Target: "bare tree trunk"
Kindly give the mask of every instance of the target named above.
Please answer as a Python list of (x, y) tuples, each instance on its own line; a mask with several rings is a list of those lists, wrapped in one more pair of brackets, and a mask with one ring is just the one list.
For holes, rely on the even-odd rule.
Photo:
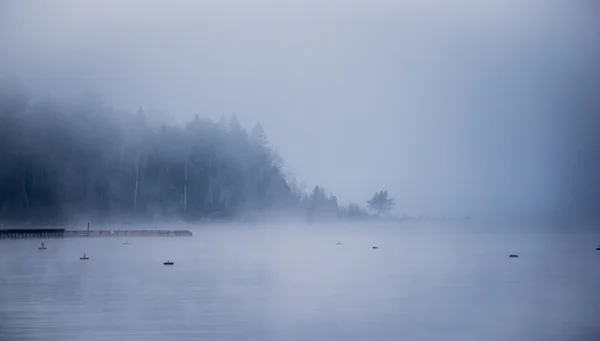
[(123, 147), (120, 148), (119, 165), (119, 171), (123, 170), (122, 169), (123, 152)]
[(142, 179), (147, 167), (149, 154), (148, 152), (147, 152), (143, 154), (144, 160), (142, 168)]
[(22, 188), (25, 201), (27, 210), (31, 209), (30, 208), (30, 204), (28, 196), (26, 189), (26, 180), (25, 178), (22, 182)]
[(212, 193), (212, 189), (209, 187), (208, 191), (205, 196), (204, 204), (204, 208), (205, 212), (208, 212), (209, 208), (209, 204), (212, 205), (213, 199), (212, 200), (213, 195)]
[(213, 182), (212, 177), (212, 154), (209, 159), (209, 165), (208, 186), (208, 190), (205, 196), (204, 207), (205, 212), (208, 212), (209, 206), (209, 202), (212, 207), (213, 200), (213, 196), (212, 185)]
[(134, 197), (134, 212), (137, 212), (137, 201), (139, 182), (139, 151), (136, 156), (136, 176), (135, 180)]
[(187, 210), (187, 159), (184, 163), (184, 192), (183, 209), (185, 213)]

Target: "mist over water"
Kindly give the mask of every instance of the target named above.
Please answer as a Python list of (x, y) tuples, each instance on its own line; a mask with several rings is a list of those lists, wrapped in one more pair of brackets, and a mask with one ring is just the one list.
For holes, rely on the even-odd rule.
[[(123, 245), (120, 238), (45, 239), (47, 251), (37, 251), (40, 240), (0, 240), (0, 316), (1, 338), (8, 340), (164, 340), (168, 339), (221, 340), (399, 340), (592, 340), (598, 335), (600, 274), (597, 270), (598, 256), (593, 240), (600, 240), (598, 233), (573, 233), (567, 235), (549, 232), (511, 233), (478, 232), (449, 225), (416, 224), (401, 227), (357, 225), (341, 226), (236, 226), (195, 229), (193, 238), (133, 238), (130, 245)], [(78, 260), (83, 251), (91, 258), (87, 261)], [(519, 253), (520, 259), (509, 259), (508, 253)], [(162, 265), (167, 259), (175, 262), (172, 267)]]
[(157, 120), (183, 123), (197, 114), (215, 119), (235, 113), (246, 128), (260, 120), (268, 133), (271, 145), (285, 159), (285, 168), (309, 186), (322, 185), (337, 195), (341, 203), (364, 203), (376, 190), (388, 189), (397, 201), (396, 214), (540, 218), (595, 221), (598, 217), (598, 140), (594, 128), (600, 124), (597, 90), (600, 85), (600, 33), (599, 8), (594, 1), (489, 1), (484, 4), (465, 0), (448, 3), (441, 1), (253, 1), (109, 1), (96, 2), (56, 1), (41, 4), (33, 1), (1, 1), (0, 6), (0, 72), (15, 73), (35, 97), (74, 99), (87, 90), (103, 95), (107, 104), (131, 112), (142, 106)]
[[(434, 1), (296, 0), (146, 1), (0, 0), (0, 228), (39, 226), (110, 228), (190, 228), (193, 238), (132, 238), (127, 246), (122, 238), (0, 239), (0, 340), (336, 340), (579, 341), (598, 340), (600, 315), (599, 229), (600, 215), (600, 7), (595, 1), (577, 0)], [(423, 220), (398, 220), (405, 214)], [(366, 213), (367, 200), (377, 203)], [(441, 217), (461, 218), (441, 223)], [(48, 250), (36, 249), (44, 241)]]

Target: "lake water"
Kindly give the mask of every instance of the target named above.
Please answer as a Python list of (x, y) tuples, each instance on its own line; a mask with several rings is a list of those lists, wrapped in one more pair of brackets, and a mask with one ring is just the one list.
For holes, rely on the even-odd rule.
[[(600, 252), (594, 249), (600, 242), (600, 233), (521, 233), (478, 232), (474, 229), (421, 226), (375, 227), (371, 226), (331, 227), (282, 226), (278, 227), (219, 227), (196, 229), (192, 238), (134, 238), (131, 245), (122, 245), (120, 238), (49, 239), (44, 241), (49, 250), (37, 251), (42, 239), (0, 240), (0, 340), (418, 340), (524, 340), (600, 340)], [(91, 258), (86, 261), (78, 260), (84, 251)], [(163, 266), (165, 260), (175, 261), (174, 266)], [(518, 259), (508, 258), (509, 253), (519, 253)]]

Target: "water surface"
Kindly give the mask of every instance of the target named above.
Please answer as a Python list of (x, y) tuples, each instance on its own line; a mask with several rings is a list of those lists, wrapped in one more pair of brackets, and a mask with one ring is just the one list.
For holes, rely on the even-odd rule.
[[(131, 238), (132, 245), (123, 245), (120, 238), (93, 238), (0, 240), (0, 339), (13, 340), (422, 340), (597, 340), (600, 336), (600, 252), (594, 249), (600, 241), (599, 234), (538, 232), (522, 233), (478, 232), (474, 229), (417, 226), (375, 227), (371, 226), (323, 227), (280, 226), (274, 227), (221, 227), (195, 229), (193, 238)], [(43, 240), (49, 250), (39, 252), (37, 248)], [(87, 261), (78, 260), (84, 251), (91, 258)], [(519, 259), (507, 258), (510, 253), (519, 253)], [(172, 267), (161, 264), (167, 260), (176, 262)]]

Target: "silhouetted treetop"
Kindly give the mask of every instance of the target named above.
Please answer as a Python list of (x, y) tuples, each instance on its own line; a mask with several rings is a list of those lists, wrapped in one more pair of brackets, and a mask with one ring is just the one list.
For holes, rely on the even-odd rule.
[(383, 191), (376, 192), (371, 199), (367, 201), (368, 208), (375, 212), (379, 215), (382, 213), (386, 213), (390, 211), (395, 204), (394, 199), (392, 198), (388, 198), (388, 194), (387, 190)]

